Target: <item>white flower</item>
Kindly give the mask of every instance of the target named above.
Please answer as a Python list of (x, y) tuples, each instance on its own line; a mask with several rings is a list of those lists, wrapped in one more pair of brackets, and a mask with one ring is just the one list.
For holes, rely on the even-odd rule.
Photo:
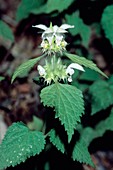
[(49, 43), (49, 45), (52, 45), (53, 40), (53, 36), (47, 35), (49, 36), (47, 36), (43, 39), (47, 39)]
[(46, 72), (44, 68), (40, 65), (38, 65), (37, 69), (38, 69), (40, 76), (45, 76), (46, 74)]
[(74, 69), (77, 69), (81, 71), (85, 71), (83, 67), (80, 65), (76, 63), (72, 63), (67, 67), (66, 72), (68, 74), (73, 75), (74, 73)]
[(64, 38), (63, 35), (56, 35), (56, 43), (59, 47), (61, 43), (61, 42)]
[(73, 28), (74, 28), (74, 25), (62, 24), (59, 28), (57, 25), (51, 26), (50, 24), (50, 27), (48, 27), (44, 26), (46, 25), (40, 24), (38, 25), (32, 26), (43, 30), (44, 30), (43, 34), (42, 35), (43, 38), (45, 35), (46, 34), (53, 33), (51, 34), (55, 35), (58, 33), (62, 33), (60, 34), (65, 33), (67, 32), (66, 29)]
[(59, 27), (56, 25), (52, 26), (52, 22), (50, 25), (50, 27), (46, 27), (46, 26), (41, 24), (33, 26), (34, 27), (44, 30), (44, 32), (42, 34), (42, 41), (41, 45), (43, 52), (47, 52), (48, 54), (49, 55), (57, 53), (61, 53), (61, 55), (63, 51), (67, 49), (66, 48), (67, 43), (64, 39), (65, 37), (64, 38), (64, 33), (67, 33), (67, 29), (71, 28), (75, 28), (74, 27), (73, 25), (64, 24)]
[(72, 82), (72, 77), (70, 75), (68, 78), (68, 82)]
[(69, 75), (68, 80), (70, 82), (72, 82), (72, 76), (74, 73), (74, 69), (77, 69), (81, 71), (85, 71), (83, 67), (80, 65), (76, 63), (72, 63), (67, 67), (66, 71), (66, 75), (67, 73)]
[(73, 75), (74, 73), (74, 69), (68, 67), (66, 70), (66, 73), (70, 75)]
[(43, 52), (47, 52), (49, 54), (58, 52), (62, 53), (62, 51), (66, 50), (66, 47), (67, 43), (64, 39), (64, 33), (68, 32), (67, 31), (67, 29), (71, 28), (75, 28), (74, 27), (73, 25), (64, 24), (59, 27), (56, 25), (52, 26), (52, 22), (50, 25), (50, 27), (46, 27), (46, 26), (41, 24), (33, 26), (34, 27), (44, 30), (44, 32), (42, 34), (42, 40), (41, 47), (43, 48)]

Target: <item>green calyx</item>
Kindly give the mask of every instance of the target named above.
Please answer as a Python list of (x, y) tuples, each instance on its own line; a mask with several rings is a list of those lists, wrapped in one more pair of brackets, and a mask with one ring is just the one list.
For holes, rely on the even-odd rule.
[(44, 77), (46, 82), (48, 83), (46, 84), (50, 84), (53, 80), (53, 82), (57, 82), (63, 80), (63, 82), (66, 78), (67, 80), (66, 67), (66, 66), (62, 64), (62, 62), (60, 58), (55, 58), (57, 57), (53, 56), (50, 61), (49, 63), (46, 59), (46, 65), (44, 67), (46, 73)]

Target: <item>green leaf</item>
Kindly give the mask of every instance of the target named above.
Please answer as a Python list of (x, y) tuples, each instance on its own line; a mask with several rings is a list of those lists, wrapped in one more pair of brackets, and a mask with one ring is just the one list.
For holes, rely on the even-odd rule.
[(14, 81), (16, 77), (20, 76), (29, 72), (32, 67), (43, 57), (44, 57), (44, 55), (37, 58), (33, 59), (31, 59), (29, 60), (20, 65), (15, 71), (12, 77), (11, 83), (12, 82)]
[(38, 117), (34, 116), (33, 117), (33, 121), (27, 123), (27, 127), (28, 125), (29, 129), (34, 130), (41, 131), (44, 123), (43, 120)]
[(99, 74), (96, 72), (90, 69), (87, 69), (86, 67), (85, 72), (82, 73), (79, 79), (79, 80), (92, 81), (100, 80)]
[(113, 28), (113, 5), (109, 5), (111, 6), (107, 6), (104, 10), (103, 14), (102, 15), (101, 21), (102, 27), (105, 33), (106, 39), (107, 37), (112, 45), (113, 45), (113, 30), (112, 32)]
[(47, 14), (52, 12), (55, 11), (61, 12), (67, 9), (68, 9), (68, 8), (72, 3), (73, 2), (75, 1), (73, 0), (61, 0), (63, 1), (59, 0), (48, 0), (47, 3), (39, 8), (35, 9), (32, 10), (32, 13), (36, 14), (47, 13)]
[(68, 58), (74, 62), (89, 68), (99, 73), (105, 77), (108, 78), (106, 74), (105, 74), (97, 67), (95, 63), (94, 63), (90, 60), (87, 59), (83, 57), (78, 56), (74, 54), (65, 53), (65, 54)]
[(80, 131), (81, 134), (81, 136), (85, 141), (87, 148), (92, 141), (94, 139), (98, 136), (98, 132), (96, 132), (93, 128), (89, 127), (85, 127), (87, 128), (83, 128), (81, 132)]
[(0, 76), (0, 81), (4, 80), (5, 78), (6, 77)]
[(44, 136), (42, 132), (32, 131), (29, 130), (25, 125), (25, 124), (19, 122), (17, 123), (11, 124), (13, 125), (9, 127), (3, 140), (1, 145), (0, 146), (0, 169), (3, 169), (10, 166), (17, 166), (15, 165), (22, 163), (20, 162), (25, 162), (26, 159), (30, 157), (40, 153), (44, 148), (45, 144), (45, 140)]
[(111, 75), (108, 80), (109, 84), (113, 84), (113, 75)]
[(87, 146), (83, 138), (80, 138), (79, 141), (77, 141), (74, 147), (72, 155), (73, 160), (75, 160), (81, 163), (84, 163), (92, 166), (93, 168), (94, 166), (94, 165), (91, 158), (89, 153), (88, 150)]
[(113, 104), (113, 85), (110, 85), (108, 82), (101, 80), (99, 81), (98, 81), (91, 85), (89, 89), (89, 93), (91, 94), (92, 98), (91, 106), (92, 108), (92, 115), (98, 112), (103, 109), (105, 109), (111, 105)]
[(65, 152), (65, 148), (63, 143), (60, 138), (56, 133), (54, 129), (52, 129), (49, 133), (50, 138), (50, 142), (59, 150), (63, 153)]
[(80, 90), (73, 86), (65, 84), (56, 83), (56, 84), (51, 85), (43, 89), (42, 89), (40, 97), (41, 97), (41, 102), (42, 100), (43, 104), (51, 107), (55, 107), (56, 114), (55, 117), (60, 119), (61, 123), (62, 124), (63, 124), (66, 131), (67, 131), (68, 137), (68, 142), (70, 142), (73, 134), (74, 134), (74, 129), (75, 129), (78, 122), (80, 122), (80, 118), (84, 112), (84, 104), (82, 92)]
[(14, 36), (12, 31), (10, 27), (4, 22), (0, 20), (0, 36), (7, 40), (11, 40), (9, 41), (14, 42)]
[(44, 170), (50, 170), (50, 165), (49, 161), (47, 161), (44, 166)]
[(110, 114), (109, 117), (104, 120), (103, 120), (97, 124), (95, 128), (95, 133), (96, 131), (99, 137), (103, 136), (104, 133), (108, 130), (113, 131), (113, 109), (112, 109)]
[(80, 34), (80, 35), (82, 39), (83, 44), (87, 47), (87, 45), (88, 45), (91, 34), (91, 30), (89, 26), (87, 26), (79, 16), (79, 13), (77, 12), (75, 12), (71, 15), (66, 15), (66, 20), (68, 24), (76, 26), (72, 29), (70, 29), (70, 33), (75, 36), (75, 35)]
[(90, 127), (87, 127), (83, 129), (80, 131), (81, 137), (85, 140), (87, 147), (88, 147), (93, 140), (99, 137), (102, 137), (106, 131), (111, 130), (109, 131), (113, 131), (113, 109), (112, 109), (110, 114), (109, 117), (104, 120), (103, 120), (97, 124), (95, 128), (94, 129)]
[[(89, 164), (90, 165), (94, 167), (94, 165), (92, 161), (89, 153), (88, 150), (85, 140), (82, 138), (84, 137), (80, 138), (80, 140), (76, 142), (72, 153), (72, 158), (75, 162), (75, 160), (80, 162), (81, 163)], [(62, 152), (63, 153), (65, 152), (65, 148), (64, 145), (58, 135), (56, 134), (54, 129), (53, 128), (50, 132), (49, 137), (50, 135), (50, 140), (56, 148)]]
[(18, 7), (16, 14), (16, 20), (19, 21), (23, 19), (27, 18), (33, 9), (38, 9), (44, 2), (44, 0), (31, 0), (33, 1), (29, 0), (21, 0), (21, 1)]

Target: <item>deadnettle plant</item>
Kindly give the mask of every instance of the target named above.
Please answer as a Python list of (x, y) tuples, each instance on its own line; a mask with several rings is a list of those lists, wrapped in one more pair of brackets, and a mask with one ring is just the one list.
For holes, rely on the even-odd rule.
[(52, 57), (49, 63), (46, 59), (45, 64), (46, 62), (45, 66), (38, 65), (38, 69), (40, 77), (43, 77), (45, 81), (47, 84), (51, 84), (51, 82), (55, 82), (63, 80), (64, 81), (72, 82), (72, 76), (74, 73), (74, 69), (78, 69), (79, 70), (84, 71), (83, 67), (80, 65), (76, 63), (74, 63), (70, 64), (67, 68), (65, 65), (64, 66), (61, 60), (58, 56), (60, 56), (57, 54), (63, 55), (63, 52), (66, 51), (67, 42), (65, 40), (65, 35), (63, 34), (67, 33), (67, 29), (71, 28), (75, 28), (74, 27), (73, 25), (64, 24), (59, 27), (56, 25), (54, 26), (53, 27), (51, 23), (49, 28), (44, 25), (40, 24), (32, 27), (35, 27), (44, 30), (44, 31), (42, 34), (42, 40), (41, 47), (43, 52)]
[[(107, 77), (92, 61), (90, 61), (83, 57), (80, 57), (74, 54), (71, 54), (66, 51), (66, 47), (68, 43), (65, 40), (65, 33), (67, 33), (67, 29), (74, 28), (72, 25), (64, 24), (59, 27), (57, 25), (53, 26), (51, 23), (49, 28), (44, 25), (40, 24), (33, 27), (35, 27), (43, 30), (41, 46), (43, 54), (39, 57), (31, 59), (19, 66), (14, 73), (12, 79), (12, 83), (16, 77), (25, 74), (26, 72), (28, 73), (33, 66), (42, 59), (44, 59), (43, 65), (38, 64), (37, 68), (38, 72), (37, 82), (41, 87), (40, 98), (43, 105), (52, 108), (52, 117), (54, 111), (56, 120), (52, 122), (51, 113), (48, 112), (44, 119), (43, 123), (39, 123), (38, 130), (31, 130), (24, 124), (22, 122), (14, 123), (8, 130), (5, 138), (0, 146), (0, 160), (2, 160), (0, 163), (0, 169), (5, 169), (10, 166), (14, 166), (24, 161), (31, 156), (34, 156), (38, 154), (45, 148), (45, 152), (48, 149), (45, 147), (46, 141), (48, 145), (47, 135), (52, 144), (59, 150), (63, 153), (71, 154), (70, 150), (72, 150), (72, 159), (84, 163), (94, 166), (87, 148), (88, 146), (86, 143), (87, 140), (84, 139), (84, 131), (82, 132), (81, 125), (79, 128), (78, 124), (80, 121), (85, 109), (82, 91), (70, 83), (75, 80), (73, 79), (73, 75), (76, 69), (83, 72), (85, 71), (83, 67), (87, 67), (98, 72), (104, 76)], [(62, 135), (62, 128), (61, 132), (59, 126), (53, 124), (58, 121), (61, 121), (61, 126), (63, 126), (66, 133)], [(65, 56), (71, 61), (70, 64), (64, 64), (63, 56)], [(60, 137), (66, 137), (66, 134), (68, 139), (69, 147), (70, 149), (66, 149), (67, 147), (67, 141), (61, 139)], [(80, 135), (79, 139), (73, 136), (76, 129)], [(49, 125), (48, 121), (51, 121), (51, 126)], [(36, 127), (37, 128), (39, 120), (38, 119)], [(90, 133), (94, 133), (92, 129), (91, 129)], [(73, 141), (72, 143), (71, 143), (72, 137)], [(75, 139), (75, 144), (73, 143), (74, 141)], [(38, 82), (42, 80), (42, 82)], [(90, 141), (92, 140), (90, 137)]]

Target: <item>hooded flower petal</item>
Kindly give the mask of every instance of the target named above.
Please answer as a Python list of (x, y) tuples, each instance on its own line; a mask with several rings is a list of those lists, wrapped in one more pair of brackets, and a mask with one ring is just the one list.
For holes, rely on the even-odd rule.
[(53, 28), (53, 32), (56, 33), (59, 27), (56, 25), (54, 25)]
[(37, 69), (38, 69), (40, 76), (46, 75), (46, 72), (44, 68), (40, 65), (38, 65)]
[(54, 33), (53, 29), (52, 28), (48, 28), (43, 32), (42, 37), (46, 34), (47, 34), (47, 35), (51, 33), (51, 34)]
[(72, 25), (64, 24), (59, 27), (56, 25), (52, 26), (54, 27), (49, 27), (49, 28), (42, 24), (38, 24), (40, 25), (32, 26), (33, 27), (34, 27), (44, 30), (42, 37), (45, 35), (43, 34), (55, 33), (53, 34), (60, 33), (66, 33), (67, 32), (66, 29), (73, 28), (74, 28), (74, 25)]
[(66, 69), (66, 74), (73, 75), (74, 73), (74, 69), (73, 69), (69, 67)]
[(31, 26), (34, 27), (44, 30), (47, 30), (49, 28), (42, 24), (38, 24), (40, 25)]
[(60, 27), (56, 26), (54, 26), (53, 29), (55, 34), (60, 33), (65, 33), (68, 32), (64, 29)]
[(69, 77), (67, 78), (68, 82), (72, 82), (72, 76), (74, 73), (74, 69), (79, 69), (77, 70), (85, 71), (83, 67), (80, 65), (76, 63), (72, 63), (67, 67), (66, 72), (67, 75)]
[(64, 29), (74, 28), (74, 25), (62, 24), (60, 27), (60, 28), (66, 30)]
[(77, 69), (81, 71), (85, 71), (83, 67), (80, 65), (76, 63), (72, 63), (68, 66), (67, 70), (68, 68), (72, 68)]

